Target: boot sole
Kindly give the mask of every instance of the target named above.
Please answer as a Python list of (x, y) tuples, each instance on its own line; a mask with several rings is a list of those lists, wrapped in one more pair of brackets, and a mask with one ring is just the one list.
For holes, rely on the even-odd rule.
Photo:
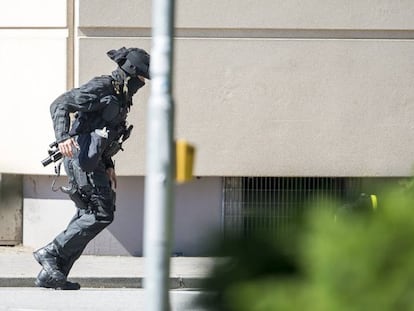
[(80, 290), (81, 287), (80, 284), (76, 283), (72, 283), (72, 285), (71, 286), (64, 284), (66, 285), (60, 286), (53, 286), (48, 284), (48, 283), (40, 281), (41, 280), (36, 279), (35, 282), (34, 281), (36, 287), (59, 290)]
[(36, 278), (35, 283), (34, 281), (36, 287), (49, 288), (54, 289), (54, 287), (50, 286), (45, 283), (42, 282), (37, 279)]

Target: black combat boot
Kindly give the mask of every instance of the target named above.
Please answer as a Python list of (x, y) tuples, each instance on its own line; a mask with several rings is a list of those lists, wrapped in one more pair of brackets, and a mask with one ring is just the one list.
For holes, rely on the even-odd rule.
[(52, 276), (55, 281), (60, 285), (64, 284), (66, 281), (66, 277), (60, 270), (59, 263), (60, 259), (55, 243), (50, 243), (44, 247), (34, 252), (33, 255), (36, 260), (50, 276)]
[(56, 279), (55, 275), (51, 274), (49, 274), (46, 270), (42, 269), (38, 275), (36, 280), (35, 281), (35, 285), (38, 287), (50, 288), (62, 290), (78, 290), (80, 289), (80, 285), (79, 283), (67, 281), (67, 280), (63, 281), (59, 279)]

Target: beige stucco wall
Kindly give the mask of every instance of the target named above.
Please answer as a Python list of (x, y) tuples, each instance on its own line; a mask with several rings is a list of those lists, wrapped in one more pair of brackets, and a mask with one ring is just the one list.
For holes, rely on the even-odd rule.
[[(195, 173), (199, 175), (338, 176), (395, 176), (411, 174), (414, 156), (414, 138), (411, 121), (414, 117), (413, 56), (414, 3), (407, 1), (284, 1), (201, 1), (190, 0), (176, 2), (176, 41), (174, 95), (176, 106), (176, 136), (190, 140), (197, 148)], [(103, 55), (106, 50), (124, 45), (150, 48), (150, 1), (94, 1), (80, 1), (79, 16), (79, 81), (85, 81), (95, 73), (109, 71), (112, 65)], [(146, 103), (149, 92), (148, 88), (137, 97), (132, 119), (138, 126), (126, 152), (120, 156), (118, 169), (122, 174), (140, 175), (145, 173), (145, 155)]]
[[(214, 177), (208, 177), (195, 180), (191, 183), (174, 186), (174, 199), (173, 239), (173, 253), (180, 253), (185, 256), (201, 256), (206, 254), (210, 241), (210, 233), (221, 230), (221, 179)], [(141, 256), (143, 252), (144, 187), (145, 183), (144, 177), (118, 177), (118, 184), (116, 209), (114, 222), (88, 244), (85, 254), (116, 255), (130, 255)], [(60, 192), (51, 192), (50, 187), (53, 178), (49, 176), (25, 176), (23, 181), (24, 203), (23, 238), (23, 245), (36, 249), (48, 243), (65, 228), (76, 211), (74, 204), (67, 196)], [(59, 185), (66, 183), (66, 178), (62, 177), (58, 181)]]
[(49, 105), (58, 95), (66, 90), (67, 80), (67, 39), (68, 35), (66, 9), (66, 0), (17, 0), (15, 1), (0, 1), (0, 66), (2, 73), (0, 78), (2, 93), (0, 119), (0, 135), (1, 141), (0, 172), (9, 173), (27, 174), (31, 172), (40, 174), (53, 173), (53, 169), (44, 169), (39, 161), (47, 156), (47, 147), (54, 139), (49, 112)]
[[(347, 1), (339, 0), (311, 0), (306, 2), (299, 0), (229, 0), (225, 1), (217, 0), (211, 0), (207, 2), (202, 0), (181, 0), (176, 2), (176, 27), (196, 29), (200, 28), (219, 29), (346, 29), (412, 29), (414, 25), (412, 18), (413, 5), (410, 0), (395, 1), (383, 0), (368, 0), (364, 1), (352, 0)], [(150, 27), (151, 15), (151, 0), (123, 0), (119, 1), (103, 0), (79, 0), (79, 27), (125, 27), (129, 28), (142, 27)]]
[[(247, 175), (285, 176), (289, 175), (320, 176), (392, 176), (409, 175), (413, 164), (414, 140), (412, 133), (413, 70), (414, 4), (410, 1), (373, 0), (369, 1), (312, 1), (284, 0), (242, 1), (238, 0), (220, 1), (183, 0), (176, 3), (176, 24), (174, 90), (176, 109), (176, 136), (193, 142), (197, 148), (195, 174), (202, 176)], [(53, 168), (44, 169), (39, 162), (46, 154), (46, 148), (53, 136), (48, 110), (49, 103), (69, 85), (66, 80), (68, 48), (66, 42), (69, 30), (66, 21), (66, 1), (18, 0), (4, 16), (19, 15), (18, 7), (30, 3), (31, 10), (47, 7), (50, 14), (42, 15), (31, 14), (29, 19), (20, 18), (21, 27), (36, 34), (35, 39), (9, 36), (16, 30), (16, 19), (4, 18), (0, 26), (2, 67), (12, 74), (4, 81), (10, 90), (3, 102), (0, 124), (2, 133), (14, 133), (14, 136), (4, 134), (0, 171), (29, 174), (53, 174)], [(75, 2), (75, 50), (74, 79), (76, 84), (85, 82), (95, 75), (110, 73), (114, 65), (105, 55), (107, 50), (124, 46), (139, 46), (151, 50), (151, 1), (147, 0), (83, 0)], [(131, 120), (135, 127), (132, 139), (126, 143), (127, 150), (116, 158), (119, 175), (145, 175), (146, 135), (146, 108), (151, 82), (136, 98)], [(10, 61), (16, 54), (22, 59), (28, 50), (33, 58), (29, 69), (37, 75), (12, 76), (16, 69), (28, 65)], [(19, 121), (9, 117), (11, 111), (10, 101), (19, 107)], [(31, 157), (23, 153), (16, 142), (25, 141)], [(25, 87), (24, 93), (14, 81), (19, 80)]]
[[(413, 127), (414, 107), (413, 73), (414, 3), (410, 0), (393, 1), (385, 0), (348, 1), (250, 0), (176, 0), (176, 27), (174, 74), (174, 97), (176, 105), (176, 136), (193, 142), (197, 148), (195, 174), (201, 176), (392, 176), (411, 175), (414, 147)], [(64, 227), (74, 211), (73, 204), (62, 194), (49, 191), (54, 167), (43, 168), (40, 163), (54, 135), (49, 114), (49, 103), (74, 82), (78, 85), (97, 75), (110, 73), (115, 66), (105, 55), (107, 50), (124, 46), (138, 46), (151, 50), (151, 0), (24, 0), (0, 1), (0, 66), (3, 70), (0, 122), (1, 147), (0, 172), (24, 174), (24, 224), (23, 241), (26, 246), (37, 247), (49, 241)], [(135, 126), (132, 137), (125, 145), (126, 151), (116, 156), (120, 187), (116, 221), (90, 244), (86, 253), (140, 255), (142, 251), (142, 223), (146, 142), (146, 115), (151, 83), (136, 96), (130, 120)], [(175, 234), (174, 251), (190, 255), (200, 255), (208, 232), (221, 227), (221, 179), (217, 177), (204, 177), (176, 188)], [(72, 30), (72, 2), (75, 2)], [(74, 63), (72, 68), (72, 43), (74, 54)], [(59, 181), (63, 185), (66, 181), (63, 176)]]

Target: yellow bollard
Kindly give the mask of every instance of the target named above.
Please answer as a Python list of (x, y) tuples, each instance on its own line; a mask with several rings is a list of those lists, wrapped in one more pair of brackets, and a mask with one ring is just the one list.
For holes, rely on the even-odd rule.
[(378, 202), (377, 197), (376, 195), (370, 195), (372, 207), (374, 211), (376, 210), (378, 206)]
[(195, 147), (190, 144), (184, 140), (177, 140), (175, 144), (176, 150), (176, 180), (178, 183), (182, 183), (190, 181), (193, 177), (193, 171), (195, 152)]

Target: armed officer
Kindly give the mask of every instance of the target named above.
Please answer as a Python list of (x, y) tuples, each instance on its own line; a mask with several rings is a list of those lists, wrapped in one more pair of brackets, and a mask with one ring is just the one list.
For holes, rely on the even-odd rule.
[[(58, 148), (63, 156), (63, 162), (69, 181), (69, 187), (60, 187), (74, 202), (77, 208), (76, 213), (65, 230), (55, 237), (53, 241), (33, 253), (42, 268), (35, 282), (36, 286), (41, 287), (60, 289), (79, 289), (81, 285), (66, 280), (74, 262), (78, 259), (89, 242), (114, 220), (116, 176), (112, 158), (122, 147), (122, 142), (129, 137), (132, 126), (128, 126), (126, 119), (132, 105), (132, 97), (139, 89), (145, 85), (145, 80), (150, 78), (149, 73), (150, 56), (145, 50), (137, 48), (123, 48), (112, 50), (106, 53), (118, 66), (111, 74), (96, 77), (78, 88), (73, 89), (61, 95), (51, 105), (50, 110)], [(70, 124), (70, 113), (75, 113), (74, 121)]]

